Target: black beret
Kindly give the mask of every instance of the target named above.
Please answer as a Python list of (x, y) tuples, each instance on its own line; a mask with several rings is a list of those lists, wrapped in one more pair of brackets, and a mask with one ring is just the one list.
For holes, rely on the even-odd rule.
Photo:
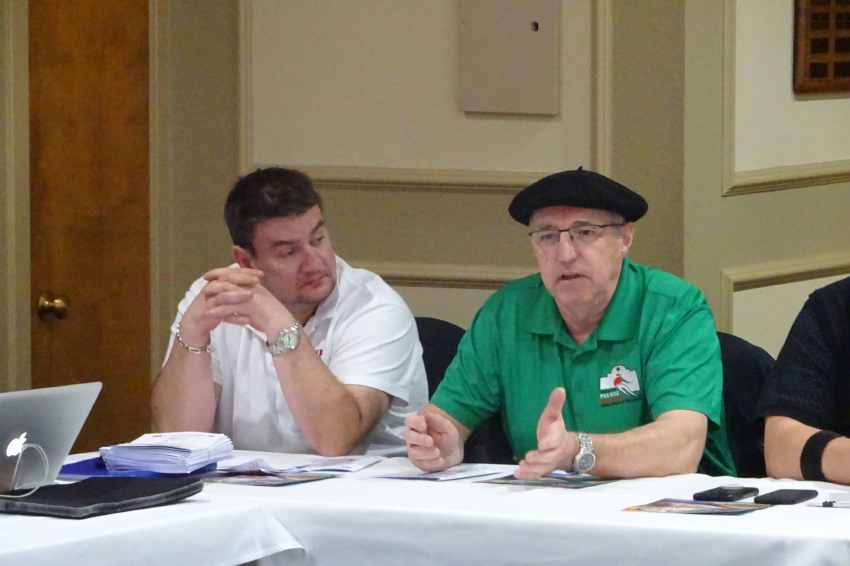
[(508, 210), (513, 219), (527, 226), (531, 216), (537, 209), (558, 205), (611, 211), (620, 215), (628, 222), (636, 221), (646, 213), (648, 205), (643, 197), (624, 186), (598, 173), (580, 168), (559, 172), (543, 178), (520, 191), (513, 199)]

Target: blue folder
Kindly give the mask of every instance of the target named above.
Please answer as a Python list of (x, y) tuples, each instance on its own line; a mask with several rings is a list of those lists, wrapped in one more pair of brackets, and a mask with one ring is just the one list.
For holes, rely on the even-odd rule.
[(105, 463), (101, 457), (96, 457), (63, 465), (59, 473), (59, 479), (77, 479), (89, 477), (162, 477), (196, 475), (201, 475), (215, 470), (217, 466), (215, 462), (194, 471), (189, 474), (168, 474), (144, 470), (133, 470), (111, 471), (106, 467)]

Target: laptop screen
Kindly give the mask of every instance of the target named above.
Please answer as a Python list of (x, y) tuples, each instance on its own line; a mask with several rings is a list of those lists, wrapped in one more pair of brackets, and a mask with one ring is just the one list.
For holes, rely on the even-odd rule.
[(45, 476), (42, 460), (36, 450), (21, 450), (27, 444), (37, 444), (45, 451), (48, 463), (45, 484), (54, 482), (86, 419), (102, 387), (100, 382), (87, 383), (0, 393), (0, 492), (35, 487)]

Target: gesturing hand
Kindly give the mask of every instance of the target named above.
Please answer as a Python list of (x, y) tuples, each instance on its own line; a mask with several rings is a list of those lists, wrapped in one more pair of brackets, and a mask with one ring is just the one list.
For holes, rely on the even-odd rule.
[(425, 411), (419, 414), (407, 417), (405, 421), (407, 429), (405, 435), (409, 459), (419, 468), (426, 471), (438, 471), (460, 462), (462, 458), (461, 451), (461, 441), (459, 431), (449, 419), (439, 413), (431, 411)]
[(538, 421), (537, 432), (537, 449), (528, 452), (517, 468), (515, 476), (521, 479), (537, 479), (556, 468), (568, 468), (578, 450), (578, 442), (575, 434), (568, 432), (564, 422), (562, 412), (566, 397), (565, 388), (559, 387), (553, 390), (545, 407)]

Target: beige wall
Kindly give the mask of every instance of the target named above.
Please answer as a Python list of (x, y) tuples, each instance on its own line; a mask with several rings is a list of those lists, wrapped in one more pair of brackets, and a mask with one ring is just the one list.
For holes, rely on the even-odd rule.
[[(10, 263), (9, 255), (11, 252), (5, 232), (9, 217), (8, 195), (11, 178), (8, 172), (10, 164), (9, 148), (12, 140), (10, 134), (9, 122), (11, 118), (11, 110), (9, 106), (10, 93), (4, 87), (0, 92), (0, 212), (3, 212), (2, 223), (5, 231), (0, 238), (0, 269), (6, 270)], [(11, 33), (7, 3), (3, 1), (0, 5), (0, 41), (2, 45), (0, 49), (0, 84), (9, 84), (11, 68), (10, 51), (8, 44)], [(7, 323), (9, 319), (8, 307), (16, 303), (10, 299), (7, 278), (0, 278), (0, 324), (2, 324), (2, 333), (0, 333), (0, 358), (4, 363), (8, 358), (10, 351), (9, 337), (11, 329)], [(8, 378), (4, 374), (0, 379), (0, 391), (9, 388)], [(5, 363), (0, 366), (0, 371), (7, 374), (8, 368)]]
[(611, 74), (611, 175), (644, 195), (649, 203), (649, 213), (637, 224), (638, 232), (631, 255), (635, 259), (681, 276), (683, 272), (683, 154), (684, 6), (680, 0), (661, 0), (630, 2), (614, 0), (611, 4), (612, 47), (610, 60)]
[(426, 316), (449, 321), (463, 328), (469, 327), (479, 307), (489, 296), (493, 291), (489, 289), (470, 289), (432, 286), (426, 287), (415, 287), (400, 285), (394, 287), (405, 300), (415, 316)]
[(361, 0), (352, 3), (333, 0), (254, 0), (242, 5), (248, 10), (251, 57), (252, 110), (249, 116), (253, 147), (251, 163), (287, 163), (292, 164), (495, 171), (549, 171), (589, 164), (591, 156), (591, 82), (590, 78), (591, 6), (590, 0), (564, 0), (562, 12), (562, 96), (560, 117), (465, 114), (459, 108), (458, 69), (458, 9), (456, 0)]
[[(824, 95), (795, 96), (791, 87), (794, 13), (793, 0), (735, 0), (733, 12), (727, 14), (726, 29), (733, 44), (725, 46), (734, 63), (734, 76), (723, 75), (734, 100), (724, 111), (731, 131), (723, 140), (732, 159), (727, 165), (733, 176), (767, 174), (774, 177), (774, 190), (782, 179), (770, 171), (792, 177), (812, 167), (827, 165), (850, 173), (850, 106), (848, 96)], [(753, 224), (759, 228), (775, 216), (782, 244), (777, 251), (787, 246), (786, 240), (799, 240), (803, 247), (765, 263), (768, 257), (761, 254), (748, 264), (743, 262), (727, 270), (726, 292), (737, 285), (731, 304), (731, 328), (737, 334), (763, 346), (771, 355), (777, 355), (795, 317), (811, 291), (843, 277), (850, 269), (850, 249), (847, 244), (850, 231), (840, 219), (850, 211), (847, 182), (826, 187), (829, 201), (838, 201), (827, 228), (836, 232), (819, 238), (817, 230), (810, 230), (809, 222), (820, 224), (824, 222), (822, 204), (809, 202), (818, 197), (820, 181), (810, 182), (783, 198), (782, 207), (769, 193), (751, 197), (752, 201), (769, 208), (760, 213)], [(824, 253), (810, 254), (805, 250), (812, 246), (819, 246)], [(823, 272), (843, 272), (838, 275), (820, 277)], [(799, 203), (801, 210), (795, 210), (794, 203)]]
[[(466, 321), (497, 283), (534, 270), (524, 231), (504, 214), (515, 191), (544, 173), (582, 165), (605, 169), (610, 161), (612, 175), (635, 187), (651, 201), (650, 214), (641, 224), (632, 257), (676, 273), (682, 273), (682, 143), (683, 9), (678, 1), (634, 3), (564, 1), (562, 8), (562, 100), (560, 117), (464, 114), (458, 104), (457, 4), (450, 0), (429, 3), (372, 1), (353, 4), (262, 1), (243, 3), (243, 74), (243, 169), (269, 163), (299, 164), (320, 181), (339, 252), (354, 263), (373, 268), (399, 287), (419, 315), (437, 307)], [(664, 84), (660, 89), (643, 88), (652, 83)], [(416, 286), (403, 286), (412, 277)]]
[(791, 87), (792, 68), (794, 0), (736, 0), (735, 53), (735, 170), (748, 170), (840, 160), (850, 160), (850, 106), (846, 97), (795, 96)]
[(156, 38), (152, 66), (157, 72), (152, 96), (153, 186), (152, 219), (154, 288), (159, 290), (154, 302), (153, 368), (159, 367), (168, 337), (168, 328), (175, 314), (177, 304), (193, 280), (212, 267), (230, 262), (230, 241), (223, 220), (223, 206), (227, 193), (238, 175), (238, 5), (231, 0), (157, 0)]
[(454, 0), (432, 2), (371, 0), (355, 3), (260, 0), (243, 4), (243, 91), (243, 169), (273, 163), (300, 166), (313, 175), (324, 197), (338, 252), (353, 263), (376, 270), (398, 286), (417, 314), (439, 314), (466, 324), (482, 301), (500, 282), (533, 269), (524, 228), (511, 221), (505, 210), (516, 190), (547, 172), (591, 164), (593, 148), (591, 53), (593, 20), (590, 0), (564, 2), (562, 12), (562, 99), (560, 116), (465, 114), (458, 105), (458, 8)]
[(27, 145), (28, 102), (27, 97), (28, 73), (26, 65), (19, 64), (27, 52), (27, 7), (25, 2), (18, 0), (1, 0), (0, 5), (0, 220), (0, 323), (0, 390), (15, 388), (20, 382), (28, 383), (30, 358), (29, 345), (29, 210), (28, 177), (29, 167)]
[[(734, 133), (739, 124), (735, 109), (736, 91), (734, 50), (735, 0), (720, 2), (690, 2), (686, 3), (685, 96), (684, 154), (685, 158), (684, 213), (685, 239), (684, 258), (685, 276), (705, 290), (722, 327), (730, 329), (733, 318), (733, 291), (850, 272), (849, 228), (846, 219), (850, 202), (850, 185), (846, 181), (828, 184), (804, 170), (772, 171), (773, 176), (756, 188), (761, 192), (748, 194), (735, 188), (736, 172), (731, 170), (734, 152)], [(783, 97), (791, 87), (790, 63), (786, 83), (773, 87)], [(771, 116), (765, 120), (782, 122), (782, 116)], [(761, 129), (766, 123), (750, 126)]]
[(819, 277), (734, 292), (733, 303), (734, 311), (732, 324), (735, 334), (761, 346), (774, 357), (778, 355), (792, 324), (809, 294), (816, 289), (841, 279), (844, 276)]

